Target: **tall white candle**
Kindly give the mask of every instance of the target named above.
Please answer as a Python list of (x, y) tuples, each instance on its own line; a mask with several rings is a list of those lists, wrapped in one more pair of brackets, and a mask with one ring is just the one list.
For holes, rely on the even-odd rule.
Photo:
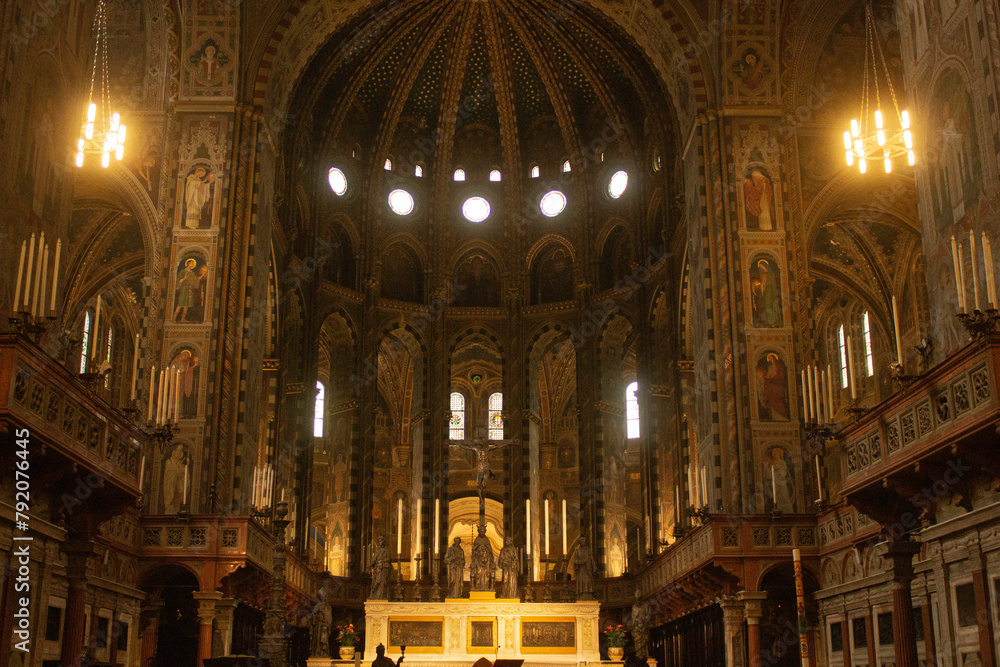
[(771, 474), (772, 496), (772, 500), (774, 508), (777, 509), (777, 501), (776, 478), (776, 474), (775, 467), (773, 464), (771, 467)]
[(397, 557), (401, 555), (402, 545), (403, 512), (403, 500), (401, 496), (398, 500), (398, 514), (397, 537)]
[(817, 482), (818, 498), (821, 502), (823, 499), (822, 478), (821, 474), (820, 459), (818, 454), (815, 455), (816, 478)]
[(544, 541), (545, 553), (546, 558), (548, 558), (550, 551), (549, 520), (549, 500), (547, 497), (544, 501), (544, 529), (545, 537)]
[[(892, 309), (894, 329), (895, 340), (897, 355), (897, 364), (902, 366), (902, 355), (900, 329), (896, 296), (892, 295)], [(978, 308), (978, 289), (977, 291), (977, 310)]]
[(826, 415), (827, 409), (824, 392), (821, 389), (825, 383), (825, 371), (818, 371), (818, 382), (817, 401), (819, 420), (820, 423), (825, 423), (829, 420)]
[(130, 400), (134, 401), (136, 397), (136, 379), (139, 362), (139, 334), (137, 333), (135, 337), (133, 356), (132, 373), (131, 381)]
[(250, 498), (250, 503), (251, 507), (257, 507), (258, 478), (259, 468), (255, 467), (253, 470), (252, 479)]
[(964, 276), (964, 255), (962, 246), (959, 242), (958, 247), (958, 264), (960, 291), (960, 312), (966, 312), (967, 308), (967, 299)]
[(675, 522), (680, 523), (682, 514), (681, 514), (680, 491), (680, 485), (675, 485)]
[(24, 265), (27, 245), (27, 241), (23, 239), (21, 249), (17, 276), (15, 297), (12, 303), (12, 312), (15, 313), (18, 311), (19, 300), (22, 287)]
[(855, 378), (854, 363), (851, 337), (849, 334), (846, 339), (847, 347), (847, 353), (849, 377), (849, 381), (852, 400), (856, 400), (857, 396)]
[(997, 298), (995, 278), (995, 267), (992, 254), (992, 243), (987, 235), (984, 231), (982, 236), (984, 251), (984, 256), (987, 284), (988, 308), (997, 308)]
[(975, 235), (971, 229), (969, 233), (970, 243), (971, 269), (973, 282), (974, 300), (974, 304), (975, 310), (980, 310), (979, 286), (977, 264), (977, 257)]
[(807, 385), (806, 372), (803, 368), (801, 372), (801, 394), (803, 411), (802, 414), (803, 421), (808, 421), (808, 408)]
[(50, 315), (54, 315), (55, 311), (57, 291), (61, 254), (61, 239), (57, 239), (54, 263), (50, 307)]
[(415, 522), (415, 551), (419, 554), (421, 550), (421, 510), (422, 500), (419, 496), (416, 503)]
[(46, 244), (42, 250), (42, 259), (40, 275), (41, 275), (41, 280), (39, 288), (39, 295), (37, 301), (41, 303), (34, 314), (35, 316), (44, 315), (45, 305), (45, 293), (47, 282), (48, 254), (48, 245)]
[(285, 490), (284, 487), (281, 491), (280, 496), (280, 502), (284, 502), (285, 500)]
[(174, 376), (174, 367), (172, 366), (164, 370), (163, 374), (165, 375), (163, 391), (163, 395), (162, 406), (160, 411), (161, 417), (161, 422), (165, 422), (171, 417), (171, 411), (172, 383)]
[(179, 403), (181, 394), (180, 390), (181, 378), (181, 369), (177, 368), (175, 373), (174, 388), (174, 398), (173, 405), (174, 409), (173, 418), (176, 424), (179, 420)]
[(435, 498), (435, 507), (434, 534), (434, 554), (437, 555), (440, 553), (440, 498)]
[(101, 303), (102, 302), (100, 293), (97, 295), (94, 325), (92, 331), (92, 350), (91, 357), (92, 363), (97, 363), (98, 342), (100, 337), (100, 326)]
[(814, 421), (816, 414), (816, 408), (814, 402), (814, 394), (812, 390), (813, 384), (813, 366), (807, 366), (807, 385), (808, 383), (807, 391), (809, 399), (809, 421)]
[(183, 504), (187, 504), (188, 498), (188, 489), (189, 477), (190, 463), (184, 467), (183, 498)]
[(687, 478), (689, 494), (688, 495), (688, 499), (691, 507), (694, 507), (696, 504), (696, 498), (693, 473), (691, 465), (688, 465), (687, 470)]
[(162, 412), (165, 374), (162, 370), (159, 374), (159, 383), (157, 402), (156, 424), (159, 425), (162, 423)]
[(832, 366), (828, 364), (827, 373), (827, 391), (828, 413), (830, 422), (834, 423), (833, 392)]
[(702, 506), (708, 506), (708, 490), (707, 477), (706, 466), (701, 466), (701, 492), (702, 496), (701, 500), (702, 502)]
[(527, 556), (531, 556), (531, 543), (532, 539), (531, 530), (531, 519), (530, 498), (525, 499), (526, 515), (526, 527), (525, 531), (526, 535), (525, 538), (526, 544), (525, 551)]
[(30, 304), (30, 295), (32, 283), (32, 273), (34, 264), (35, 246), (36, 241), (34, 232), (31, 234), (28, 253), (28, 262), (25, 277), (24, 296), (22, 306), (22, 312), (30, 312), (29, 306)]
[(31, 312), (33, 316), (37, 314), (39, 295), (39, 287), (41, 280), (42, 270), (41, 261), (43, 253), (45, 235), (43, 231), (40, 236), (37, 248), (37, 256), (35, 262), (35, 274), (32, 289)]
[(565, 557), (567, 554), (567, 502), (565, 498), (562, 501), (562, 552)]
[(960, 259), (958, 251), (956, 239), (952, 234), (951, 241), (955, 282), (957, 301), (960, 312), (964, 310), (962, 307), (962, 280), (960, 268)]
[(150, 370), (150, 382), (148, 396), (147, 395), (148, 403), (148, 412), (147, 421), (153, 421), (154, 397), (154, 393), (156, 370), (155, 365), (153, 365)]

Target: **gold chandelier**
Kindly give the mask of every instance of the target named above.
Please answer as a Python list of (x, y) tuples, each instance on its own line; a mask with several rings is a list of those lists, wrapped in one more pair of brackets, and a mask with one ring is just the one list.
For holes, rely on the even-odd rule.
[[(127, 126), (121, 123), (120, 113), (112, 111), (108, 75), (107, 18), (105, 0), (99, 0), (94, 21), (95, 49), (88, 103), (80, 137), (77, 142), (76, 167), (83, 167), (85, 155), (101, 155), (101, 165), (106, 169), (109, 165), (113, 153), (116, 160), (122, 160)], [(94, 102), (94, 87), (100, 77), (99, 98), (98, 102)], [(98, 123), (98, 110), (100, 118)]]
[[(899, 108), (883, 52), (871, 4), (866, 1), (866, 44), (864, 74), (860, 119), (852, 119), (850, 129), (844, 132), (844, 143), (847, 166), (853, 166), (856, 161), (861, 174), (866, 173), (868, 161), (882, 160), (886, 174), (892, 172), (892, 160), (905, 156), (910, 167), (916, 163), (908, 111)], [(886, 128), (881, 108), (881, 93), (879, 85), (879, 64), (880, 64), (896, 116), (895, 128)], [(869, 115), (874, 118), (874, 128), (869, 123)]]

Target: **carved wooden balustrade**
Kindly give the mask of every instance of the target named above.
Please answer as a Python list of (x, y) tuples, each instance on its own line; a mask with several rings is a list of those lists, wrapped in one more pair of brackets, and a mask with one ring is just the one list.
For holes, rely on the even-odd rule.
[(970, 485), (981, 475), (990, 475), (1000, 483), (1000, 458), (997, 446), (1000, 442), (1000, 407), (997, 378), (1000, 367), (1000, 338), (990, 337), (969, 345), (926, 374), (912, 380), (899, 391), (837, 434), (837, 446), (841, 448), (844, 485), (841, 494), (860, 510), (885, 526), (897, 538), (919, 526), (934, 522), (934, 512), (937, 501), (946, 497), (970, 510)]

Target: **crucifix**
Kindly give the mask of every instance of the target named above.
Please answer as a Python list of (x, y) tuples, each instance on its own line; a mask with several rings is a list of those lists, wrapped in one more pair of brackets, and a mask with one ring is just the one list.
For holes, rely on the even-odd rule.
[(508, 440), (489, 440), (479, 437), (472, 440), (458, 440), (450, 442), (450, 446), (467, 450), (475, 453), (476, 457), (475, 465), (476, 477), (476, 482), (479, 498), (479, 511), (480, 525), (485, 527), (486, 523), (485, 516), (485, 489), (489, 479), (495, 476), (490, 466), (489, 456), (492, 451), (507, 446), (512, 441)]

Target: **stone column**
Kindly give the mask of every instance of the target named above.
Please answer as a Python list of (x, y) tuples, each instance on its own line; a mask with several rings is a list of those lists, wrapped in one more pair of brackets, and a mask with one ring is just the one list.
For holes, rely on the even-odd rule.
[(925, 662), (928, 666), (932, 667), (937, 665), (935, 636), (934, 636), (932, 618), (932, 607), (929, 603), (922, 606), (922, 622), (924, 634)]
[(749, 659), (748, 667), (761, 667), (761, 648), (759, 623), (763, 612), (763, 604), (768, 594), (764, 591), (749, 592), (743, 591), (740, 596), (745, 604), (745, 613), (748, 626), (747, 633), (747, 639)]
[(979, 632), (980, 654), (983, 667), (996, 667), (996, 659), (994, 647), (993, 624), (989, 600), (988, 587), (983, 568), (973, 572), (973, 581)]
[(237, 602), (236, 598), (222, 598), (216, 602), (215, 613), (215, 618), (220, 639), (219, 656), (226, 656), (231, 653), (231, 649), (233, 629), (234, 613)]
[(870, 666), (877, 665), (877, 655), (874, 636), (873, 622), (871, 608), (869, 607), (865, 618), (866, 640), (868, 659), (868, 665)]
[(852, 638), (850, 634), (850, 622), (847, 618), (845, 610), (845, 617), (841, 624), (843, 655), (843, 663), (844, 667), (850, 667), (852, 654), (851, 651), (851, 644)]
[[(61, 547), (67, 558), (67, 569), (68, 591), (65, 614), (66, 614), (60, 660), (62, 665), (78, 665), (84, 650), (84, 639), (87, 584), (87, 571), (90, 561), (94, 554), (94, 547), (92, 543), (80, 542), (68, 542)], [(96, 619), (92, 620), (96, 626)]]
[(723, 613), (723, 627), (726, 655), (726, 667), (744, 667), (744, 660), (742, 626), (745, 616), (745, 603), (736, 596), (724, 596), (720, 602)]
[(144, 602), (140, 610), (140, 635), (141, 639), (140, 652), (140, 662), (139, 667), (150, 667), (155, 657), (157, 649), (160, 613), (165, 603), (160, 598)]
[(894, 650), (896, 667), (918, 667), (918, 663), (914, 624), (911, 590), (911, 583), (914, 576), (913, 556), (920, 551), (921, 544), (909, 541), (891, 542), (885, 556), (890, 563), (890, 572), (892, 577)]
[(211, 657), (212, 647), (212, 633), (217, 601), (222, 598), (222, 593), (218, 591), (193, 591), (192, 596), (198, 603), (199, 632), (198, 655), (198, 666), (202, 667), (204, 660)]

